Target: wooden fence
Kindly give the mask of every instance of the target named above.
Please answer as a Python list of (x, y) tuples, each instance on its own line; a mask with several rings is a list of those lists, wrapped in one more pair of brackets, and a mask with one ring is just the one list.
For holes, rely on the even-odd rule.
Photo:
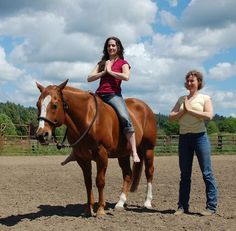
[[(213, 155), (214, 154), (226, 153), (231, 154), (236, 154), (236, 134), (216, 134), (214, 135), (210, 135), (209, 138), (211, 145)], [(155, 149), (156, 153), (167, 155), (165, 154), (177, 154), (178, 152), (178, 142), (179, 136), (177, 135), (172, 135), (168, 136), (164, 135), (163, 136), (159, 136), (157, 140), (157, 145)]]
[[(22, 137), (14, 136), (1, 137), (0, 144), (0, 155), (46, 155), (44, 154), (53, 155), (61, 155), (70, 153), (70, 149), (68, 148), (57, 150), (55, 143), (46, 146), (42, 145), (35, 139), (31, 139), (27, 136)], [(212, 150), (212, 154), (222, 154), (220, 153), (236, 154), (236, 134), (218, 134), (214, 135), (210, 135), (209, 138), (211, 142)], [(157, 144), (155, 150), (156, 155), (177, 155), (178, 151), (178, 135), (165, 136), (167, 135), (159, 135), (157, 140)]]

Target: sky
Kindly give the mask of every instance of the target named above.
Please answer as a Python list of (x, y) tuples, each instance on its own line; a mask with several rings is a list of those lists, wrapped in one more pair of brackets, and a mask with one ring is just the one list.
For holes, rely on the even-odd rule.
[(236, 117), (236, 0), (230, 0), (107, 0), (42, 0), (38, 1), (26, 0), (0, 0), (0, 102), (12, 102), (27, 107), (31, 106), (36, 107), (39, 91), (36, 86), (36, 81), (45, 86), (52, 84), (59, 84), (68, 78), (68, 85), (84, 90), (95, 91), (98, 86), (98, 81), (87, 83), (87, 77), (100, 59), (102, 55), (103, 46), (107, 37), (114, 36), (120, 38), (125, 49), (125, 58), (131, 66), (131, 73), (130, 80), (122, 82), (122, 93), (124, 97), (133, 97), (141, 99), (147, 103), (155, 113), (168, 115), (180, 96), (188, 93), (184, 86), (184, 80), (187, 72), (194, 69), (203, 72), (205, 85), (201, 93), (210, 95), (213, 102), (214, 114)]

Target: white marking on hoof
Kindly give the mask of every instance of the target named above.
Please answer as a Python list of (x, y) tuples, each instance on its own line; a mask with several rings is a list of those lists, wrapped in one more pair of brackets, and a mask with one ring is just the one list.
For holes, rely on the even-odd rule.
[(150, 200), (146, 200), (144, 204), (144, 207), (148, 209), (152, 209), (151, 201)]
[(147, 185), (147, 188), (146, 199), (144, 203), (144, 207), (148, 209), (151, 209), (152, 207), (151, 202), (153, 197), (152, 196), (152, 183), (149, 182)]
[(118, 202), (115, 206), (115, 209), (122, 210), (120, 209), (124, 209), (124, 205), (127, 199), (126, 200), (126, 195), (122, 192), (120, 196), (120, 198)]

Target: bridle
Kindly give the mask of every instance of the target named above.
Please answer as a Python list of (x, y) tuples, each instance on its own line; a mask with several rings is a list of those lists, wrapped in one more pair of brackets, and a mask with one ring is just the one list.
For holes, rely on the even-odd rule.
[[(52, 135), (56, 143), (57, 149), (59, 149), (67, 147), (73, 147), (77, 145), (88, 133), (95, 121), (98, 113), (98, 104), (96, 94), (89, 92), (93, 97), (95, 102), (95, 114), (93, 118), (93, 119), (88, 127), (78, 139), (72, 144), (64, 144), (65, 141), (67, 136), (68, 130), (68, 126), (66, 129), (62, 142), (58, 142), (55, 134), (55, 130), (59, 123), (57, 122), (59, 121), (53, 121), (45, 117), (40, 116), (39, 115), (38, 120), (42, 120), (48, 123), (52, 126)], [(68, 106), (64, 99), (63, 94), (61, 96), (63, 104), (63, 108), (64, 114), (68, 109), (69, 108)]]
[(45, 117), (40, 116), (38, 117), (38, 121), (41, 120), (42, 120), (50, 124), (53, 128), (57, 127), (58, 123), (58, 121), (55, 121), (55, 122)]

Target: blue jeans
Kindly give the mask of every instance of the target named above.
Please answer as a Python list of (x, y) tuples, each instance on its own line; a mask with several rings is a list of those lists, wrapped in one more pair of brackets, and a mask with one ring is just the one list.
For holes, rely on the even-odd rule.
[(102, 99), (102, 100), (108, 104), (113, 107), (113, 108), (116, 112), (118, 117), (121, 124), (121, 127), (124, 133), (132, 133), (134, 132), (134, 128), (125, 102), (121, 94), (105, 94), (103, 95), (99, 95)]
[(211, 163), (211, 148), (207, 133), (204, 132), (200, 133), (196, 133), (180, 134), (179, 139), (179, 161), (180, 173), (179, 198), (178, 207), (188, 211), (189, 205), (190, 194), (191, 186), (191, 179), (192, 167), (194, 152), (195, 151), (205, 184), (205, 191), (207, 200), (206, 203), (206, 208), (211, 210), (216, 211), (217, 207), (217, 187), (212, 170)]

